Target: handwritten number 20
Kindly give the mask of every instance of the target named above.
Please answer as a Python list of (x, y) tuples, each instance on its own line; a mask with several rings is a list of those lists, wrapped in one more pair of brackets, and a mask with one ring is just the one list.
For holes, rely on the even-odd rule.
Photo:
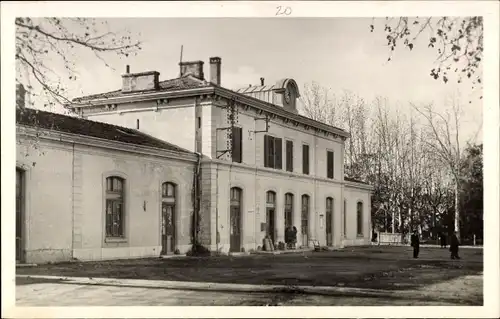
[(279, 6), (275, 8), (277, 9), (276, 16), (281, 15), (287, 15), (287, 16), (291, 14), (292, 13), (292, 9), (289, 7), (285, 7)]

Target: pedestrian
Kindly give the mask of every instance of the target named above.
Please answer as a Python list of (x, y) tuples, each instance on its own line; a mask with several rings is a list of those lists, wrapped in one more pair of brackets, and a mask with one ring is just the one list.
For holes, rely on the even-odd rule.
[(451, 259), (460, 259), (459, 254), (458, 256), (459, 246), (459, 240), (456, 234), (456, 232), (453, 232), (451, 236), (450, 245)]
[(419, 240), (419, 236), (417, 230), (415, 230), (412, 235), (411, 238), (411, 245), (413, 248), (413, 258), (418, 258), (419, 250), (419, 246), (420, 244)]
[(441, 238), (440, 236), (441, 242), (441, 248), (446, 248), (447, 244), (447, 234), (443, 232), (442, 234), (441, 232)]

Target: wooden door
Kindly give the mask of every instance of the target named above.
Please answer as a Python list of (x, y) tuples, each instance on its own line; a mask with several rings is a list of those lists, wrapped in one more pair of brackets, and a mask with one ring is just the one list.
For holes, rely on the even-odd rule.
[(230, 208), (230, 252), (240, 252), (241, 248), (241, 214), (240, 207), (233, 204)]
[(169, 254), (173, 254), (175, 250), (176, 237), (175, 220), (175, 206), (171, 204), (163, 202), (162, 205), (162, 254), (168, 255)]
[(275, 239), (275, 209), (273, 208), (267, 208), (266, 217), (266, 222), (267, 228), (266, 235), (270, 238), (273, 245), (276, 244)]
[(332, 223), (332, 211), (327, 211), (326, 214), (326, 236), (327, 246), (333, 246), (333, 242)]

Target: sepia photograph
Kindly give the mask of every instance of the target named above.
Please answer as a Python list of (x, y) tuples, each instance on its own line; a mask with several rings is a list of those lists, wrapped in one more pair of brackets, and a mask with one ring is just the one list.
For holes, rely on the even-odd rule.
[[(88, 11), (68, 10), (26, 10), (35, 3), (10, 3), (9, 21), (2, 21), (2, 38), (11, 37), (8, 77), (2, 69), (2, 157), (12, 157), (9, 166), (2, 166), (2, 199), (11, 198), (9, 207), (2, 205), (2, 296), (6, 296), (4, 263), (12, 266), (11, 309), (30, 308), (29, 316), (54, 317), (55, 313), (32, 310), (48, 307), (281, 306), (281, 317), (297, 316), (285, 307), (306, 306), (363, 308), (385, 306), (489, 307), (489, 314), (498, 295), (498, 144), (498, 70), (498, 25), (498, 3), (479, 1), (478, 15), (457, 4), (455, 13), (444, 1), (436, 12), (383, 15), (381, 10), (329, 16), (308, 2), (228, 2), (224, 9), (215, 2), (205, 4), (206, 14), (193, 3), (165, 4), (179, 13), (153, 16), (133, 14), (142, 5), (130, 1), (118, 16), (107, 15), (112, 7), (119, 9), (121, 2), (107, 3), (99, 13), (99, 2), (75, 3)], [(4, 102), (4, 83), (9, 82), (11, 100)], [(411, 310), (400, 316), (415, 317), (419, 313)], [(355, 0), (350, 8), (365, 9)], [(231, 316), (244, 316), (248, 314), (233, 310)], [(492, 277), (485, 278), (487, 263)], [(46, 9), (58, 5), (48, 0)], [(3, 132), (7, 121), (13, 129)]]

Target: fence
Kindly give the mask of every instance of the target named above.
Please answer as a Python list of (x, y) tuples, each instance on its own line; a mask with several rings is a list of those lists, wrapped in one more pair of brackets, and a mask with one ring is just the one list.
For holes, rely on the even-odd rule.
[(403, 238), (401, 233), (396, 233), (378, 232), (377, 235), (377, 239), (375, 242), (379, 244), (388, 245), (396, 245), (407, 244), (409, 241), (409, 237), (408, 235)]

